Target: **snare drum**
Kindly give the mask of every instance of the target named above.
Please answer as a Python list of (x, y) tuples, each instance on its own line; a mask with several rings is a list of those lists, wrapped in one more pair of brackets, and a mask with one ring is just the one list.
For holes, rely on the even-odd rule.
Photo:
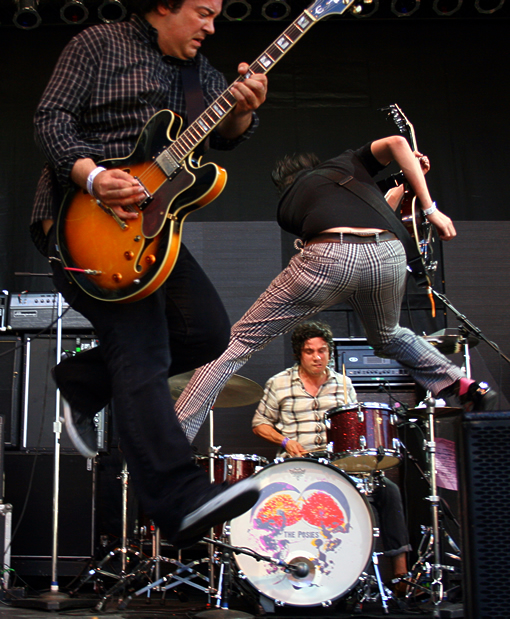
[[(261, 494), (254, 507), (230, 522), (230, 542), (235, 546), (248, 548), (256, 553), (270, 557), (274, 562), (260, 561), (241, 553), (234, 555), (240, 581), (253, 592), (258, 592), (282, 605), (297, 606), (328, 606), (355, 586), (372, 556), (374, 529), (371, 509), (366, 499), (358, 491), (353, 481), (344, 473), (326, 461), (297, 458), (288, 458), (283, 461), (277, 460), (254, 475), (260, 482)], [(277, 561), (300, 566), (304, 574), (286, 573)]]
[(338, 407), (326, 412), (325, 421), (329, 456), (333, 464), (348, 472), (356, 473), (387, 469), (398, 465), (401, 459), (400, 444), (397, 432), (396, 417), (389, 406), (383, 403), (366, 402)]
[[(215, 454), (214, 461), (214, 482), (219, 483), (226, 481), (230, 483), (235, 483), (252, 475), (264, 466), (268, 464), (268, 459), (256, 455), (236, 454)], [(209, 473), (210, 461), (209, 456), (197, 456), (197, 463)]]

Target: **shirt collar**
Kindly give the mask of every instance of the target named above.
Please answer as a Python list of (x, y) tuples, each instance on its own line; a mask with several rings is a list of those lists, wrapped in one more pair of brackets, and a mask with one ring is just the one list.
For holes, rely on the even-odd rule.
[[(291, 378), (292, 382), (300, 381), (301, 383), (301, 379), (299, 375), (299, 365), (297, 362), (292, 368), (292, 373)], [(329, 381), (331, 378), (331, 373), (329, 367), (326, 367), (327, 374), (327, 378), (325, 382), (325, 383)]]
[(197, 64), (197, 59), (182, 59), (162, 54), (161, 50), (158, 44), (158, 31), (148, 21), (133, 13), (130, 19), (130, 21), (136, 33), (147, 43), (161, 54), (166, 63), (181, 66), (192, 66)]

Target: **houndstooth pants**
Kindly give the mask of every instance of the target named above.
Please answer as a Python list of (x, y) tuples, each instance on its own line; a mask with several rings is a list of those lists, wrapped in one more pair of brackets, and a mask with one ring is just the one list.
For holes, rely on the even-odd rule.
[(237, 323), (232, 328), (228, 348), (218, 359), (202, 367), (195, 373), (176, 403), (177, 416), (189, 440), (193, 440), (226, 382), (255, 352), (264, 348), (271, 340), (291, 330), (301, 321), (335, 304), (342, 302), (349, 303), (360, 317), (369, 343), (377, 354), (397, 360), (419, 384), (436, 395), (463, 376), (463, 372), (423, 338), (398, 324), (406, 278), (406, 257), (401, 241), (392, 240), (364, 244), (340, 243), (319, 243), (308, 245), (290, 260), (289, 264)]

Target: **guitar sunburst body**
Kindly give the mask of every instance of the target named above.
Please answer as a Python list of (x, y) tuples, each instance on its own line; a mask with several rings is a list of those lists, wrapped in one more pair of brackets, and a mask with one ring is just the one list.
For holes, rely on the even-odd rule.
[(151, 198), (147, 205), (133, 208), (139, 213), (138, 219), (119, 221), (111, 212), (83, 190), (69, 192), (64, 201), (57, 222), (57, 238), (64, 263), (84, 271), (70, 271), (77, 284), (90, 295), (104, 301), (130, 302), (142, 299), (152, 293), (166, 280), (177, 260), (181, 241), (181, 225), (187, 215), (213, 201), (225, 187), (227, 175), (225, 170), (212, 162), (199, 167), (189, 156), (169, 179), (154, 162), (158, 154), (167, 149), (179, 133), (182, 122), (180, 118), (169, 110), (162, 110), (152, 117), (143, 130), (134, 150), (127, 158), (106, 160), (98, 164), (106, 168), (123, 170), (140, 179)]

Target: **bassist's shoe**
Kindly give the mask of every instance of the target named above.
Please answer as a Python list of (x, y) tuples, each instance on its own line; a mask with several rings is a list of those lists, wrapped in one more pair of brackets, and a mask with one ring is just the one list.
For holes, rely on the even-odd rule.
[(472, 411), (477, 412), (492, 411), (496, 409), (498, 398), (498, 394), (487, 383), (483, 382), (478, 383), (474, 382), (470, 384), (466, 393), (459, 397), (461, 403), (465, 412), (470, 412)]

